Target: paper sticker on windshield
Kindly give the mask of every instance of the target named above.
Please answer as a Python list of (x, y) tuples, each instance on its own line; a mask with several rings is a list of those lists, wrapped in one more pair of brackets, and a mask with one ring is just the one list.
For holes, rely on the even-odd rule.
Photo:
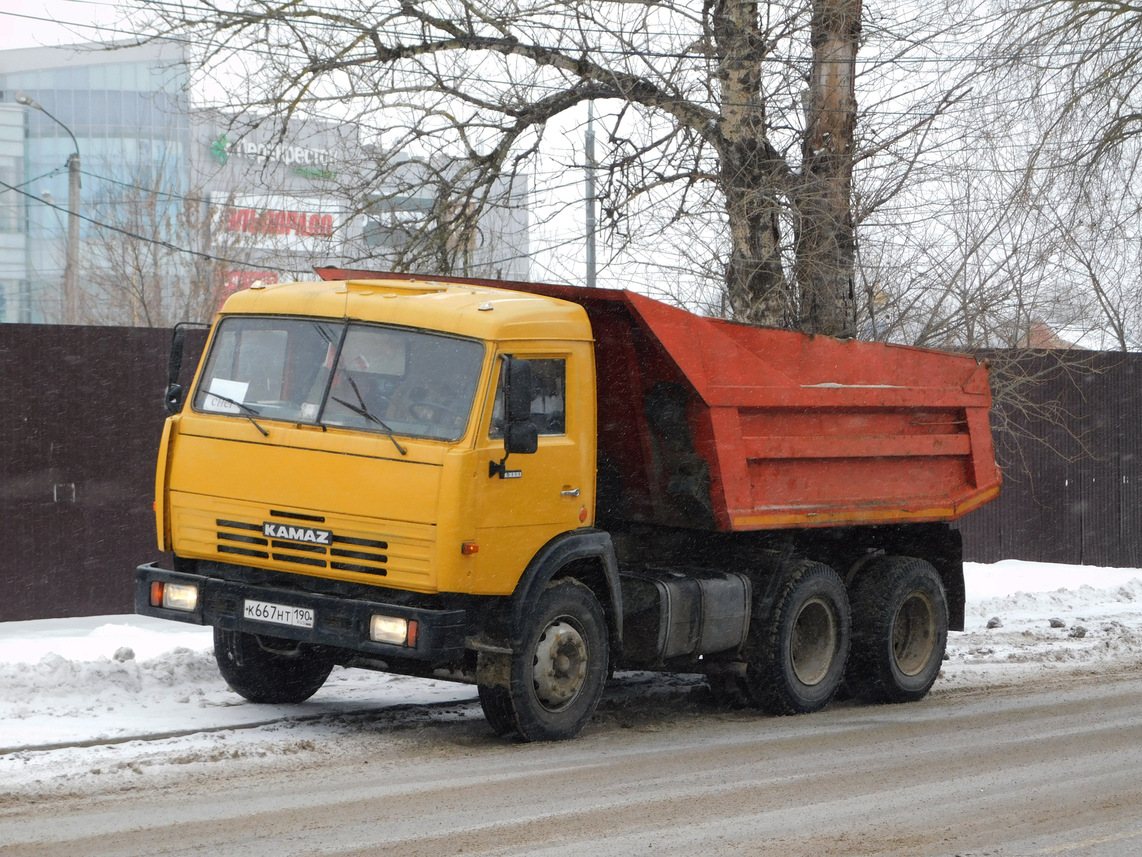
[(205, 397), (203, 408), (208, 411), (228, 413), (240, 413), (240, 408), (234, 403), (243, 403), (249, 386), (248, 382), (214, 378)]

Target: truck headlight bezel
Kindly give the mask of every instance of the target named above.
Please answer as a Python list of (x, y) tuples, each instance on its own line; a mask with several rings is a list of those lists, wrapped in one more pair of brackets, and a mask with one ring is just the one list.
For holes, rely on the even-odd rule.
[(167, 581), (152, 581), (150, 591), (150, 601), (152, 606), (183, 612), (193, 612), (197, 609), (198, 595), (198, 587), (194, 585), (174, 583)]
[(405, 618), (381, 614), (373, 614), (370, 619), (369, 634), (370, 641), (405, 647), (415, 647), (418, 633), (418, 624), (416, 620), (410, 620)]

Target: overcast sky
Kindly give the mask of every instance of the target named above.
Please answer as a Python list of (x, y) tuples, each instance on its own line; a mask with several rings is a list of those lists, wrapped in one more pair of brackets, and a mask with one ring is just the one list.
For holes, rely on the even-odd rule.
[(0, 49), (24, 48), (94, 41), (114, 37), (114, 27), (120, 16), (116, 5), (95, 0), (1, 0), (0, 5)]

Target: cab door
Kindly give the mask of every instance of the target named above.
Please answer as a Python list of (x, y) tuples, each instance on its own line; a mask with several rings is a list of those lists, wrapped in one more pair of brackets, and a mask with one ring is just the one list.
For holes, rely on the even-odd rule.
[[(564, 348), (505, 348), (497, 358), (497, 365), (479, 436), (476, 505), (480, 579), (475, 591), (490, 594), (510, 594), (530, 559), (547, 541), (564, 532), (593, 524), (595, 453), (595, 412), (593, 355), (589, 343), (570, 343)], [(504, 458), (503, 354), (529, 361), (532, 367), (531, 418), (538, 431), (537, 450), (532, 454), (511, 454)]]

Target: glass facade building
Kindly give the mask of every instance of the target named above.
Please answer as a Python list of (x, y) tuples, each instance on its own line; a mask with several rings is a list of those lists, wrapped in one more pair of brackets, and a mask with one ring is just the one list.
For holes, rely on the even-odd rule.
[[(207, 320), (229, 293), (252, 283), (311, 277), (317, 265), (399, 270), (413, 234), (430, 228), (433, 198), (426, 181), (443, 169), (405, 157), (393, 188), (368, 185), (374, 153), (360, 140), (356, 125), (321, 121), (293, 122), (284, 141), (271, 121), (246, 129), (232, 113), (190, 109), (187, 61), (178, 44), (157, 44), (112, 50), (97, 45), (0, 51), (0, 322), (168, 326), (182, 320)], [(496, 188), (494, 202), (480, 216), (478, 235), (467, 244), (443, 242), (472, 275), (524, 280), (528, 273), (527, 180)], [(79, 213), (69, 211), (70, 159), (79, 151)], [(78, 226), (79, 243), (67, 240), (71, 226)]]
[(24, 180), (25, 124), (23, 110), (0, 103), (0, 321), (17, 319), (21, 298), (26, 296), (29, 284), (26, 278), (27, 244), (26, 238), (24, 197), (13, 188), (18, 188)]
[[(80, 158), (80, 244), (91, 233), (92, 221), (102, 220), (116, 208), (138, 202), (131, 188), (160, 185), (173, 195), (185, 190), (190, 139), (190, 114), (186, 94), (187, 75), (180, 50), (167, 44), (111, 50), (88, 46), (0, 51), (0, 182), (0, 236), (7, 236), (13, 211), (20, 240), (0, 238), (0, 321), (55, 322), (63, 321), (63, 279), (67, 260), (68, 160), (77, 147)], [(20, 181), (11, 181), (13, 155), (4, 153), (16, 126), (24, 142), (15, 167)], [(80, 286), (79, 301), (94, 299)], [(20, 104), (28, 98), (42, 109)]]

